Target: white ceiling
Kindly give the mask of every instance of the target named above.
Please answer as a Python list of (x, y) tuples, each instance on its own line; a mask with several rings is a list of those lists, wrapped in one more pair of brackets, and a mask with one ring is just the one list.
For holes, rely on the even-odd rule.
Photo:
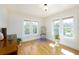
[(67, 4), (48, 4), (48, 11), (45, 12), (43, 8), (43, 5), (41, 4), (16, 4), (12, 5), (8, 5), (9, 8), (13, 10), (19, 11), (20, 12), (25, 13), (31, 16), (40, 17), (46, 17), (56, 13), (60, 12), (64, 10), (78, 6), (79, 5)]

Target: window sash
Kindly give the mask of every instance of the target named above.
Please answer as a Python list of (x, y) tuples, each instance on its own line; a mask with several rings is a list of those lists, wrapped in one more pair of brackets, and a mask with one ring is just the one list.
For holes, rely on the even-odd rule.
[(54, 25), (53, 29), (54, 33), (53, 31), (54, 37), (54, 39), (60, 39), (59, 26), (60, 28), (60, 21), (59, 20), (55, 20), (54, 22), (53, 20), (53, 27)]
[(24, 20), (24, 33), (25, 35), (29, 35), (30, 33), (30, 21), (26, 20)]
[(64, 18), (63, 21), (63, 34), (64, 38), (69, 38), (67, 37), (72, 38), (74, 37), (74, 35), (73, 31), (74, 33), (73, 29), (74, 25), (73, 27), (74, 23), (74, 18), (72, 17), (68, 17), (70, 18)]
[[(75, 36), (74, 31), (74, 17), (66, 17), (68, 18), (64, 18), (56, 20), (53, 21), (53, 32), (52, 33), (54, 37), (52, 38), (56, 39), (55, 38), (54, 30), (55, 32), (54, 28), (55, 30), (54, 25), (55, 23), (59, 22), (59, 34), (58, 32), (60, 39), (64, 39), (62, 38), (67, 39), (74, 39), (74, 34)], [(71, 24), (70, 23), (72, 24), (69, 26), (65, 26), (64, 23), (66, 24), (66, 22), (63, 23), (63, 21), (68, 20), (66, 19), (71, 19), (73, 20), (69, 22), (71, 23), (67, 22), (67, 23)], [(67, 31), (64, 30), (68, 29)], [(69, 33), (69, 37), (68, 35)], [(65, 28), (66, 28), (67, 29), (65, 29)], [(68, 32), (69, 31), (71, 32)]]
[(34, 21), (32, 21), (32, 32), (33, 34), (37, 34), (38, 32), (38, 22)]
[[(23, 30), (25, 36), (35, 35), (35, 34), (38, 34), (38, 22), (37, 21), (29, 21), (29, 20), (24, 20), (24, 25), (23, 25), (24, 31)], [(28, 32), (25, 33), (25, 30), (28, 30)], [(26, 29), (25, 29), (25, 26), (27, 26)], [(33, 27), (33, 26), (35, 26)], [(34, 28), (35, 27), (35, 28)]]

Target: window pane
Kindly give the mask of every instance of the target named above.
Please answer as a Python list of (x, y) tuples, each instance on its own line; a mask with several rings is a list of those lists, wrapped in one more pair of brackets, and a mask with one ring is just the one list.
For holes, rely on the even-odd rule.
[(54, 35), (55, 39), (59, 39), (59, 21), (54, 21)]
[(24, 34), (30, 34), (30, 22), (28, 21), (24, 21)]
[(64, 19), (63, 22), (63, 32), (64, 36), (71, 37), (73, 37), (73, 18), (67, 18), (69, 19)]
[(32, 32), (36, 34), (37, 32), (37, 30), (38, 22), (32, 22), (32, 28), (33, 28)]

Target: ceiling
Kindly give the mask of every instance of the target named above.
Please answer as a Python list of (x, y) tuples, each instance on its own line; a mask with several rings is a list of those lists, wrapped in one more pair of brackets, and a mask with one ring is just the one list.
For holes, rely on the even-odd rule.
[(9, 8), (12, 10), (21, 12), (27, 14), (31, 16), (38, 17), (46, 17), (56, 13), (60, 12), (64, 10), (78, 6), (79, 5), (69, 4), (48, 4), (47, 7), (48, 5), (48, 10), (46, 12), (43, 8), (43, 4), (10, 4), (12, 5), (8, 5), (8, 9)]

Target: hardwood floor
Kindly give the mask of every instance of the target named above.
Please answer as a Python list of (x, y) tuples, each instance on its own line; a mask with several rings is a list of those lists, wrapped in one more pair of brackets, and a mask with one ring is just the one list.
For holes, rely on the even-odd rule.
[(58, 47), (55, 47), (53, 42), (49, 40), (44, 41), (36, 40), (31, 40), (33, 41), (23, 42), (18, 46), (18, 55), (65, 55), (63, 54), (68, 55), (73, 55), (71, 54), (76, 55), (78, 55), (79, 53), (79, 51), (76, 50), (65, 46), (60, 44)]

